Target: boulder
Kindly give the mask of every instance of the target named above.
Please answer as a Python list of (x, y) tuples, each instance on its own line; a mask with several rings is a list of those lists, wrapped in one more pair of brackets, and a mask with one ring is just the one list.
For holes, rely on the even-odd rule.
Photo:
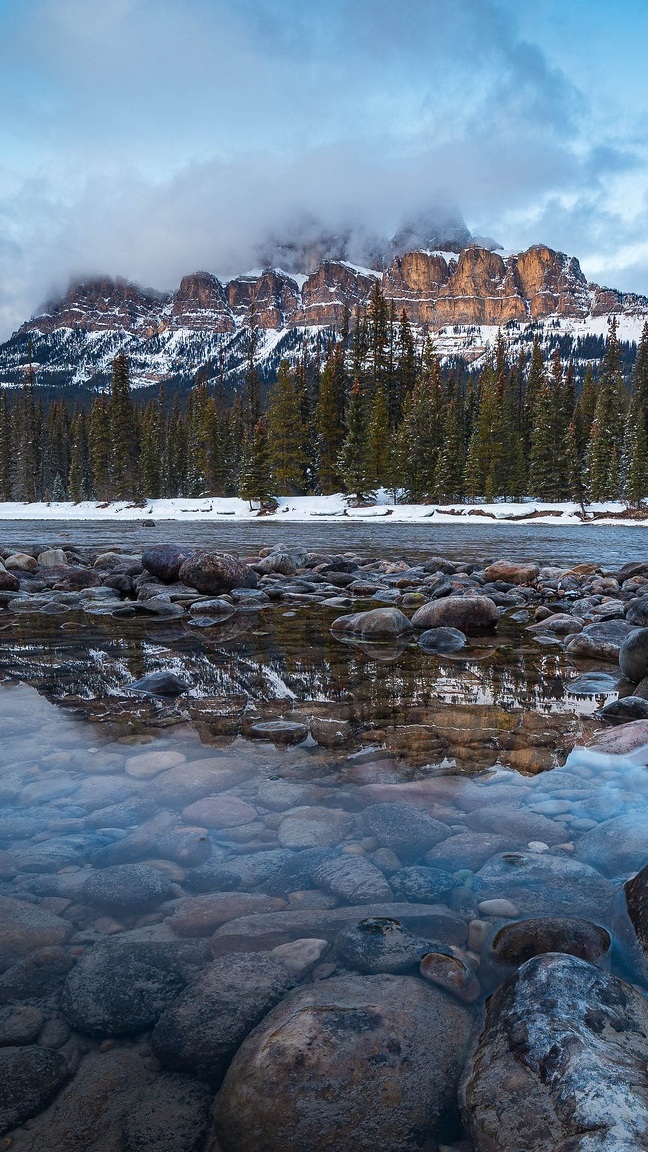
[(634, 683), (639, 683), (648, 673), (648, 628), (639, 628), (632, 631), (622, 644), (619, 653), (619, 665), (624, 675)]
[(553, 635), (560, 636), (578, 633), (583, 629), (583, 620), (565, 613), (552, 613), (550, 616), (532, 625), (527, 626), (526, 631), (535, 634), (544, 634), (548, 633)]
[(337, 1152), (375, 1152), (376, 1148), (421, 1152), (423, 1133), (430, 1148), (459, 1132), (454, 1124), (457, 1085), (467, 1050), (472, 1022), (471, 1012), (417, 978), (379, 975), (337, 977), (298, 989), (277, 1006), (241, 1046), (230, 1067), (214, 1107), (215, 1134), (223, 1152), (304, 1152), (308, 1148), (335, 1148)]
[(643, 952), (648, 958), (648, 865), (625, 883), (624, 888), (624, 893), (627, 912), (635, 932), (636, 937)]
[(442, 599), (432, 601), (418, 609), (412, 618), (412, 625), (417, 628), (428, 629), (442, 627), (455, 629), (465, 632), (493, 631), (498, 621), (498, 611), (494, 602), (487, 596), (448, 596)]
[(145, 569), (164, 583), (173, 583), (178, 580), (181, 566), (192, 554), (193, 550), (168, 544), (163, 544), (147, 549), (142, 556), (142, 564)]
[(166, 1073), (160, 1076), (143, 1093), (133, 1109), (128, 1113), (124, 1126), (125, 1152), (202, 1152), (210, 1125), (212, 1094), (208, 1086), (185, 1076)]
[(73, 930), (72, 924), (37, 906), (7, 897), (0, 896), (0, 971), (3, 971), (35, 950), (63, 944), (69, 939)]
[(133, 915), (153, 909), (173, 894), (174, 888), (168, 876), (159, 869), (137, 863), (135, 864), (121, 864), (95, 871), (85, 882), (83, 888), (83, 898), (85, 902), (104, 908), (112, 913)]
[(626, 621), (631, 625), (642, 628), (648, 626), (648, 594), (632, 600), (627, 608), (626, 615)]
[(587, 863), (548, 853), (508, 852), (492, 859), (476, 875), (476, 888), (481, 901), (504, 900), (512, 902), (520, 915), (570, 916), (575, 913), (589, 917), (603, 917), (607, 914), (614, 892), (614, 885)]
[(648, 700), (638, 696), (631, 695), (612, 702), (604, 706), (598, 714), (601, 720), (611, 725), (619, 725), (638, 720), (648, 720)]
[(485, 1024), (476, 1048), (466, 1066), (461, 1093), (465, 1122), (476, 1152), (546, 1152), (550, 1149), (578, 1152), (625, 1152), (648, 1147), (648, 1002), (634, 987), (576, 957), (549, 953), (529, 960), (498, 989), (488, 1002)]
[(572, 658), (586, 658), (610, 660), (617, 661), (622, 644), (634, 629), (624, 621), (618, 620), (603, 622), (586, 625), (581, 632), (575, 635), (569, 635), (564, 645), (566, 654)]
[(251, 568), (232, 554), (216, 551), (205, 550), (194, 553), (184, 561), (179, 572), (179, 578), (182, 583), (195, 588), (202, 593), (216, 593), (227, 592), (234, 588), (256, 588), (259, 578)]
[(231, 920), (244, 916), (281, 911), (285, 906), (284, 900), (254, 893), (242, 892), (217, 892), (183, 899), (178, 904), (169, 922), (172, 929), (177, 935), (184, 937), (199, 937), (211, 935), (217, 928)]
[(531, 563), (516, 563), (502, 560), (489, 565), (484, 571), (483, 575), (486, 582), (504, 581), (511, 584), (522, 585), (530, 584), (537, 578), (539, 571), (538, 565)]
[(342, 929), (335, 939), (335, 951), (340, 960), (347, 966), (364, 974), (376, 974), (381, 973), (400, 975), (416, 972), (422, 959), (433, 947), (432, 941), (409, 932), (400, 921), (389, 917), (370, 917)]
[(412, 625), (407, 617), (399, 609), (395, 608), (380, 608), (340, 617), (335, 620), (331, 626), (331, 631), (335, 634), (341, 633), (356, 636), (366, 641), (394, 638), (403, 635), (412, 629)]
[(597, 869), (603, 875), (611, 877), (628, 875), (637, 871), (648, 858), (648, 825), (645, 809), (627, 813), (602, 822), (590, 831), (585, 832), (577, 843), (575, 855), (576, 860)]
[[(394, 894), (384, 875), (377, 867), (364, 857), (342, 852), (329, 856), (313, 869), (312, 877), (316, 886), (353, 905), (370, 904), (392, 900)], [(420, 902), (435, 902), (426, 898)]]
[(435, 867), (428, 867), (419, 865), (401, 869), (391, 875), (390, 880), (391, 887), (396, 898), (411, 901), (417, 903), (440, 903), (444, 901), (452, 890), (458, 886), (458, 882), (452, 874)]
[(429, 629), (422, 633), (418, 640), (419, 647), (426, 653), (451, 653), (459, 650), (466, 645), (466, 637), (463, 632), (454, 628), (441, 627)]
[(306, 806), (293, 809), (282, 819), (278, 831), (279, 844), (284, 848), (298, 849), (313, 848), (328, 848), (336, 846), (354, 829), (354, 817), (340, 809), (331, 809), (312, 806)]
[(162, 672), (153, 673), (131, 682), (127, 686), (129, 690), (158, 697), (175, 697), (187, 693), (191, 686), (173, 673), (161, 671)]
[[(0, 1048), (0, 1135), (38, 1113), (45, 1108), (69, 1075), (68, 1064), (63, 1054), (53, 1050), (36, 1046)], [(10, 1147), (11, 1142), (4, 1146)]]
[(529, 918), (529, 919), (506, 925), (496, 933), (491, 946), (493, 955), (503, 964), (520, 965), (537, 955), (548, 953), (565, 953), (593, 963), (610, 950), (611, 938), (607, 930), (589, 921), (571, 917), (552, 917)]
[(450, 828), (445, 824), (431, 817), (428, 813), (404, 804), (384, 803), (370, 806), (363, 811), (363, 819), (369, 833), (379, 841), (380, 845), (390, 849), (403, 859), (415, 859), (450, 835)]

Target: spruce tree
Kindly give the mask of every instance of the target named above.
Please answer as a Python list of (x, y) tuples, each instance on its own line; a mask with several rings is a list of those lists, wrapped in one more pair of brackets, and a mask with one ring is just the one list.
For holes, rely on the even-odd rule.
[(344, 412), (346, 396), (346, 379), (343, 344), (335, 345), (322, 370), (319, 393), (315, 417), (315, 423), (317, 438), (317, 475), (319, 491), (326, 495), (339, 490), (342, 482), (339, 470), (339, 458), (344, 436)]
[(280, 495), (297, 494), (304, 491), (307, 460), (305, 448), (305, 428), (302, 420), (301, 395), (296, 376), (285, 359), (279, 367), (277, 380), (270, 391), (267, 426), (271, 470), (276, 488)]
[(11, 465), (13, 440), (12, 433), (12, 420), (6, 393), (4, 390), (0, 398), (0, 501), (9, 501), (12, 497)]
[(127, 358), (123, 352), (117, 355), (113, 361), (109, 403), (108, 407), (110, 427), (111, 461), (111, 499), (133, 499), (139, 495), (139, 441), (138, 416), (130, 394), (130, 373)]
[(159, 407), (157, 401), (150, 401), (145, 410), (142, 419), (142, 427), (140, 465), (141, 484), (143, 496), (150, 499), (156, 499), (161, 496), (162, 484), (162, 471), (161, 436)]
[(345, 421), (345, 436), (340, 453), (339, 468), (347, 492), (356, 496), (359, 501), (369, 494), (371, 487), (367, 447), (368, 419), (366, 400), (359, 380), (356, 379), (351, 389), (347, 405)]
[(383, 382), (379, 382), (375, 389), (369, 420), (368, 433), (368, 470), (371, 486), (374, 488), (383, 486), (390, 489), (394, 487), (392, 471), (392, 447), (393, 439), (389, 427), (389, 413), (386, 388)]
[(263, 417), (258, 420), (251, 438), (245, 443), (243, 462), (239, 487), (239, 496), (249, 501), (250, 507), (255, 503), (259, 504), (261, 510), (274, 504), (273, 487), (266, 421)]
[(633, 397), (636, 397), (637, 410), (641, 415), (645, 436), (648, 443), (648, 321), (643, 327), (632, 376), (632, 387)]
[(438, 500), (445, 502), (461, 500), (463, 496), (464, 464), (463, 423), (459, 401), (452, 397), (448, 404), (444, 428), (443, 445), (439, 456), (435, 478), (435, 487)]
[(602, 501), (620, 496), (620, 448), (623, 432), (623, 382), (621, 372), (621, 351), (619, 347), (616, 318), (612, 319), (609, 330), (605, 353), (601, 367), (594, 418), (586, 459), (587, 481), (592, 501)]
[(67, 487), (69, 499), (76, 502), (90, 498), (92, 490), (90, 470), (87, 420), (84, 410), (80, 409), (74, 413), (70, 428), (71, 445), (70, 458), (70, 464)]
[(109, 501), (113, 495), (111, 484), (112, 449), (110, 419), (108, 408), (108, 400), (105, 394), (101, 394), (95, 400), (91, 409), (89, 427), (89, 450), (91, 479), (93, 493), (99, 501)]
[(643, 418), (643, 413), (639, 394), (635, 392), (628, 410), (625, 426), (622, 461), (622, 484), (623, 494), (630, 507), (641, 508), (643, 500), (648, 497), (648, 445)]

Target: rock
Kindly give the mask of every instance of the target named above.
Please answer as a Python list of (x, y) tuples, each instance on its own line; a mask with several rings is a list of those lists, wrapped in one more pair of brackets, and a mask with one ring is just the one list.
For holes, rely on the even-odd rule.
[(41, 1029), (44, 1019), (43, 1013), (38, 1007), (27, 1005), (11, 1005), (13, 1006), (0, 1008), (0, 1047), (28, 1045), (35, 1041)]
[(632, 600), (628, 606), (626, 613), (626, 620), (628, 624), (642, 628), (648, 626), (648, 595), (646, 595)]
[(208, 796), (195, 801), (184, 809), (182, 815), (187, 822), (214, 829), (222, 829), (244, 825), (253, 822), (257, 817), (256, 809), (236, 796)]
[(294, 576), (297, 570), (297, 566), (293, 558), (287, 552), (281, 551), (271, 553), (254, 564), (254, 570), (261, 574), (277, 573), (289, 577)]
[(391, 887), (396, 898), (421, 903), (442, 903), (452, 890), (458, 886), (458, 882), (453, 875), (438, 868), (422, 866), (414, 866), (401, 869), (393, 874), (390, 878)]
[[(547, 1148), (581, 1152), (624, 1152), (645, 1147), (648, 1128), (648, 1005), (643, 996), (630, 985), (574, 956), (547, 954), (530, 959), (499, 988), (488, 1002), (486, 1021), (476, 1049), (466, 1067), (461, 1093), (465, 1121), (476, 1152), (546, 1152)], [(506, 1107), (502, 1106), (502, 1087), (506, 1090)]]
[(314, 804), (326, 794), (325, 790), (316, 785), (300, 783), (292, 780), (265, 778), (259, 785), (257, 796), (259, 804), (275, 811), (284, 811), (291, 808), (307, 806)]
[(457, 1085), (468, 1043), (472, 1019), (469, 1011), (414, 977), (376, 976), (349, 976), (321, 981), (292, 992), (244, 1042), (229, 1069), (214, 1109), (215, 1133), (223, 1152), (302, 1152), (307, 1148), (335, 1148), (337, 1152), (369, 1152), (381, 1148), (410, 1152), (421, 1149), (422, 1132), (431, 1146), (440, 1140), (438, 1126), (451, 1131)]
[(157, 838), (155, 844), (155, 848), (159, 857), (166, 860), (171, 860), (183, 866), (190, 867), (200, 867), (211, 855), (212, 845), (203, 827), (183, 827), (170, 830)]
[(610, 950), (611, 938), (607, 930), (589, 921), (570, 917), (544, 917), (529, 919), (504, 926), (496, 933), (491, 946), (493, 954), (501, 963), (520, 965), (535, 956), (547, 953), (566, 953), (592, 963)]
[(143, 677), (127, 685), (129, 690), (135, 691), (154, 696), (173, 698), (186, 693), (190, 690), (190, 686), (173, 673), (167, 672), (158, 672)]
[(164, 1066), (176, 1070), (193, 1072), (215, 1084), (219, 1084), (234, 1054), (250, 1031), (281, 998), (295, 982), (286, 966), (274, 957), (261, 953), (229, 955), (210, 964), (163, 1015), (154, 1029), (151, 1040), (154, 1051)]
[(35, 950), (54, 945), (60, 945), (67, 941), (73, 931), (72, 925), (59, 917), (32, 904), (6, 897), (0, 896), (0, 971), (4, 971), (18, 960), (27, 956)]
[(473, 1003), (482, 994), (479, 982), (469, 965), (462, 957), (444, 952), (430, 951), (422, 958), (419, 969), (422, 977), (431, 983), (445, 989), (464, 1003)]
[(216, 593), (227, 592), (234, 588), (256, 588), (259, 579), (254, 571), (232, 554), (217, 551), (202, 550), (194, 553), (184, 561), (179, 571), (179, 578), (182, 583), (195, 588), (202, 593)]
[(363, 820), (368, 830), (382, 845), (390, 849), (403, 859), (415, 859), (450, 835), (450, 828), (445, 824), (434, 819), (425, 812), (404, 804), (384, 803), (370, 806), (363, 811)]
[(478, 905), (478, 909), (481, 915), (499, 918), (506, 918), (513, 919), (520, 915), (519, 909), (509, 900), (504, 898), (481, 900)]
[(614, 892), (614, 886), (592, 867), (578, 860), (555, 856), (544, 853), (509, 852), (493, 858), (476, 875), (477, 890), (480, 900), (506, 899), (512, 902), (519, 915), (571, 916), (575, 913), (597, 917), (605, 915)]
[(166, 1073), (158, 1077), (150, 1087), (146, 1089), (132, 1111), (127, 1115), (124, 1126), (125, 1152), (202, 1152), (210, 1125), (212, 1094), (206, 1085), (184, 1076)]
[(621, 647), (633, 629), (630, 625), (620, 620), (611, 621), (586, 625), (581, 632), (574, 636), (569, 636), (564, 645), (566, 654), (573, 658), (586, 658), (610, 660), (617, 661)]
[(210, 935), (223, 924), (243, 916), (280, 911), (285, 905), (285, 900), (244, 892), (238, 893), (217, 893), (201, 895), (181, 900), (169, 922), (174, 933), (183, 937), (198, 937)]
[(587, 746), (598, 753), (627, 757), (641, 764), (648, 764), (648, 754), (644, 751), (648, 743), (648, 720), (637, 720), (616, 727), (611, 731), (603, 731), (595, 735)]
[(583, 834), (577, 844), (575, 855), (576, 860), (591, 866), (608, 877), (627, 875), (636, 872), (648, 858), (648, 826), (645, 811), (637, 811), (618, 816), (599, 824), (592, 830)]
[(11, 572), (7, 571), (4, 567), (0, 565), (0, 591), (5, 592), (19, 592), (20, 588), (20, 584), (18, 578)]
[(92, 1051), (83, 1057), (74, 1078), (63, 1089), (49, 1108), (31, 1121), (28, 1128), (13, 1132), (12, 1152), (43, 1152), (51, 1149), (57, 1152), (124, 1152), (123, 1130), (126, 1117), (137, 1107), (151, 1080), (151, 1073), (135, 1052), (115, 1049), (105, 1052)]
[(485, 596), (448, 596), (442, 599), (432, 601), (418, 609), (412, 618), (412, 625), (417, 628), (432, 629), (441, 627), (455, 629), (465, 632), (493, 631), (498, 621), (497, 607), (491, 599)]
[(186, 758), (182, 753), (172, 750), (156, 750), (129, 757), (126, 762), (125, 769), (127, 775), (137, 778), (149, 778), (184, 763)]
[(648, 628), (637, 628), (622, 643), (619, 653), (619, 665), (624, 675), (634, 683), (639, 683), (648, 673)]
[(569, 635), (573, 633), (579, 633), (583, 628), (583, 620), (570, 615), (566, 613), (552, 613), (549, 617), (527, 627), (525, 631), (535, 634), (544, 634), (549, 633), (558, 636)]
[(66, 979), (62, 999), (62, 1011), (70, 1024), (81, 1032), (96, 1036), (134, 1036), (152, 1027), (164, 1011), (185, 987), (187, 980), (187, 965), (173, 945), (154, 943), (111, 943), (95, 946), (83, 955)]
[(4, 1048), (0, 1050), (0, 1135), (38, 1113), (48, 1104), (69, 1075), (67, 1061), (61, 1053), (36, 1046)]
[(300, 743), (307, 738), (309, 732), (308, 725), (299, 721), (284, 720), (259, 721), (250, 725), (248, 733), (250, 737), (263, 740), (267, 740), (279, 745), (287, 745)]
[(539, 571), (538, 565), (531, 563), (527, 564), (510, 562), (505, 560), (501, 560), (489, 565), (484, 571), (483, 575), (486, 582), (504, 581), (510, 584), (523, 585), (531, 584), (537, 578)]
[(624, 892), (626, 908), (637, 939), (645, 955), (648, 956), (648, 865), (625, 883)]
[(341, 617), (335, 620), (331, 626), (331, 630), (334, 634), (341, 633), (349, 633), (364, 640), (383, 639), (401, 636), (411, 630), (412, 626), (409, 620), (399, 609), (395, 608), (380, 608)]
[(451, 653), (457, 651), (466, 645), (466, 637), (464, 633), (454, 628), (439, 627), (429, 629), (422, 633), (418, 640), (419, 647), (426, 653)]
[(89, 876), (83, 886), (83, 899), (92, 905), (96, 905), (113, 913), (134, 915), (154, 908), (173, 894), (173, 887), (167, 876), (161, 870), (137, 863), (115, 865), (95, 872)]
[(275, 947), (271, 951), (271, 956), (280, 961), (296, 979), (300, 979), (316, 965), (329, 947), (328, 940), (316, 938), (305, 938)]
[(477, 870), (493, 856), (505, 850), (510, 844), (510, 838), (493, 833), (464, 832), (452, 835), (429, 850), (425, 855), (425, 863), (434, 868), (454, 872), (463, 869)]
[(430, 940), (410, 933), (398, 920), (387, 917), (369, 917), (342, 930), (335, 939), (335, 952), (344, 964), (364, 974), (385, 973), (399, 975), (415, 972), (420, 964), (422, 957), (430, 951), (432, 944)]
[(62, 947), (51, 946), (37, 949), (26, 958), (6, 969), (0, 976), (0, 1003), (51, 996), (57, 990), (74, 964), (74, 958)]
[(3, 562), (3, 566), (6, 570), (13, 571), (23, 571), (34, 572), (38, 566), (38, 562), (34, 556), (26, 553), (18, 552), (7, 557)]
[(566, 687), (569, 694), (574, 695), (590, 696), (610, 693), (616, 690), (619, 682), (619, 677), (607, 673), (597, 672), (588, 672), (568, 683)]
[(310, 732), (313, 739), (320, 745), (327, 748), (334, 748), (341, 747), (349, 741), (353, 733), (353, 729), (351, 723), (347, 721), (313, 716), (310, 721)]
[(307, 806), (293, 809), (281, 822), (278, 831), (279, 842), (282, 847), (295, 849), (310, 848), (328, 848), (336, 846), (354, 827), (354, 818), (342, 810)]
[(192, 550), (167, 544), (161, 544), (145, 550), (142, 556), (142, 564), (145, 569), (164, 583), (173, 583), (178, 581), (182, 565), (192, 554)]
[(154, 780), (147, 792), (160, 806), (172, 808), (183, 807), (202, 797), (230, 789), (252, 774), (254, 769), (246, 762), (229, 758), (212, 758), (188, 762), (161, 774)]
[(632, 695), (612, 702), (604, 706), (598, 713), (599, 718), (609, 724), (618, 725), (637, 720), (648, 720), (648, 700)]
[(377, 867), (364, 857), (341, 852), (333, 856), (329, 856), (313, 869), (312, 878), (316, 885), (335, 896), (355, 905), (376, 903), (393, 899), (394, 894), (384, 875)]
[(65, 567), (69, 564), (63, 548), (53, 548), (43, 551), (37, 556), (38, 566), (48, 568)]
[(483, 807), (467, 814), (465, 821), (469, 828), (479, 832), (488, 832), (507, 836), (510, 844), (523, 846), (532, 841), (541, 841), (551, 845), (562, 842), (565, 837), (564, 826), (559, 825), (542, 814), (518, 809), (500, 804), (490, 805), (486, 802)]

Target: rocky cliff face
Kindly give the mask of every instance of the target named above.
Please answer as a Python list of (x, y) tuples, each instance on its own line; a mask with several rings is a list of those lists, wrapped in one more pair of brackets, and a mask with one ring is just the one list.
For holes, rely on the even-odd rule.
[(158, 329), (161, 317), (168, 305), (170, 299), (167, 295), (144, 289), (125, 280), (101, 277), (71, 285), (68, 291), (60, 300), (48, 304), (42, 313), (22, 327), (21, 331), (35, 330), (49, 332), (62, 328), (81, 329), (98, 332), (119, 329), (140, 334), (153, 335)]

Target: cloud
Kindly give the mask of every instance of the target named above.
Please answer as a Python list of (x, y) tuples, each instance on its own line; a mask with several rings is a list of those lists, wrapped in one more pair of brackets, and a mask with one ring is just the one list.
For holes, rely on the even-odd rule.
[(136, 0), (35, 0), (0, 10), (0, 131), (8, 142), (5, 168), (0, 170), (0, 332), (6, 334), (68, 277), (106, 271), (159, 287), (173, 287), (183, 273), (203, 267), (225, 276), (247, 269), (268, 232), (286, 233), (309, 216), (331, 231), (349, 226), (388, 233), (432, 203), (458, 203), (474, 231), (496, 235), (506, 246), (541, 240), (578, 251), (577, 242), (606, 261), (592, 221), (613, 226), (614, 182), (644, 171), (637, 140), (622, 148), (593, 132), (589, 102), (540, 49), (520, 35), (507, 0), (320, 0), (315, 6), (294, 0)]

